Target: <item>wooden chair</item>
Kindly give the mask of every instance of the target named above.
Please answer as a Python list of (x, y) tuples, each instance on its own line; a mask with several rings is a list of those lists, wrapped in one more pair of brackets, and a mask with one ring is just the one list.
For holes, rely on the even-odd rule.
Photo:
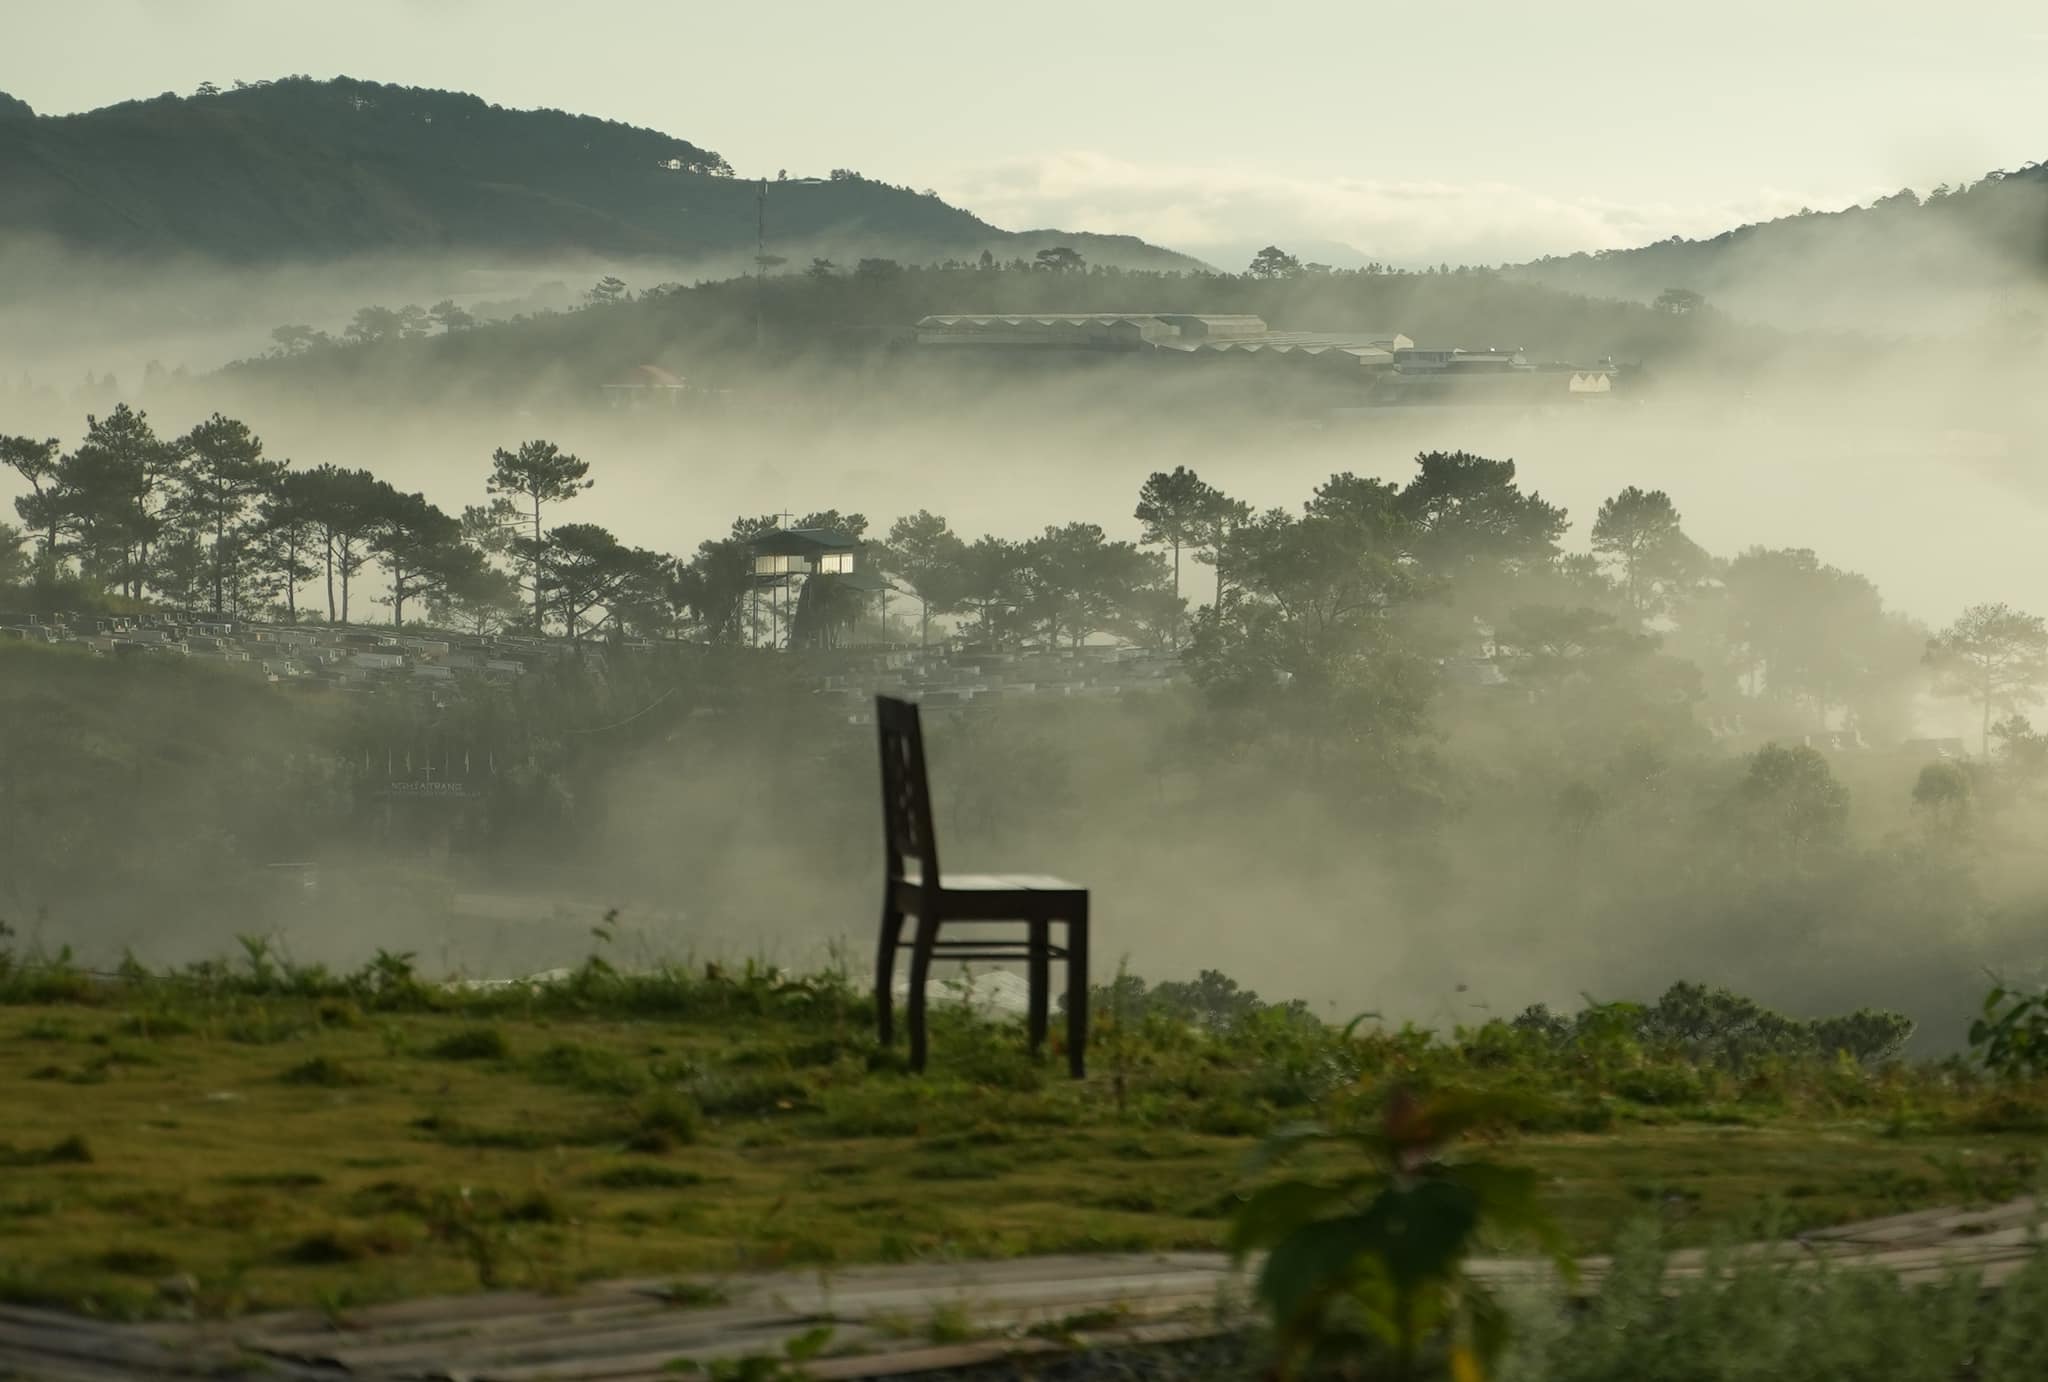
[[(1033, 1053), (1042, 1049), (1048, 1030), (1051, 960), (1065, 960), (1067, 984), (1066, 1025), (1070, 1074), (1084, 1077), (1088, 990), (1088, 891), (1081, 886), (1043, 875), (941, 875), (918, 709), (914, 704), (878, 695), (876, 705), (885, 827), (885, 887), (876, 970), (876, 996), (879, 1037), (885, 1047), (894, 1040), (893, 982), (896, 956), (906, 915), (918, 919), (911, 950), (908, 1005), (911, 1068), (921, 1072), (927, 1063), (927, 980), (933, 959), (1026, 962), (1029, 981), (1028, 1032)], [(942, 925), (1023, 921), (1025, 936), (940, 939)], [(1051, 926), (1065, 924), (1065, 946), (1051, 944)]]

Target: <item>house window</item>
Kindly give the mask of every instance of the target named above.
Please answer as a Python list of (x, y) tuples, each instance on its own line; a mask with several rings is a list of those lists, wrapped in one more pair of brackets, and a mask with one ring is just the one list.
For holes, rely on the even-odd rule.
[(804, 569), (801, 559), (785, 555), (762, 555), (756, 557), (754, 567), (755, 573), (765, 575), (785, 574)]
[(835, 552), (820, 555), (816, 570), (821, 573), (838, 574), (850, 573), (854, 568), (854, 554), (850, 552)]

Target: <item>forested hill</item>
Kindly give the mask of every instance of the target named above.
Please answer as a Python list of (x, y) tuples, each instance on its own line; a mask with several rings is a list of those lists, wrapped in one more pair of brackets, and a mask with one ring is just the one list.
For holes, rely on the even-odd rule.
[[(736, 179), (721, 155), (662, 132), (552, 110), (510, 111), (470, 95), (355, 80), (294, 78), (185, 97), (168, 94), (69, 116), (37, 116), (13, 97), (0, 100), (0, 231), (52, 236), (69, 247), (138, 256), (185, 252), (233, 262), (315, 260), (349, 254), (437, 250), (679, 257), (755, 252), (757, 185)], [(1002, 231), (935, 197), (858, 176), (773, 183), (767, 208), (771, 251), (848, 255), (866, 251), (907, 257), (1029, 253), (1056, 243), (1072, 245), (1091, 261), (1153, 267), (1191, 266), (1193, 261), (1129, 237)]]
[(1939, 187), (1925, 197), (1906, 189), (1863, 206), (1832, 212), (1811, 212), (1744, 226), (1704, 240), (1672, 239), (1643, 247), (1543, 259), (1513, 270), (1518, 277), (1572, 292), (1650, 302), (1672, 288), (1703, 294), (1709, 301), (1749, 317), (1789, 324), (1862, 327), (1903, 332), (1968, 326), (2014, 308), (2038, 307), (2048, 289), (2048, 164), (2035, 163), (2010, 172), (1995, 172), (1962, 188)]

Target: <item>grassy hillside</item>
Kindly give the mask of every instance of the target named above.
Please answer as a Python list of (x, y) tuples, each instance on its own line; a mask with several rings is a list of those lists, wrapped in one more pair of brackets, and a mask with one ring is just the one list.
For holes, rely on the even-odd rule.
[(255, 948), (241, 962), (111, 984), (9, 956), (0, 938), (0, 1086), (17, 1112), (0, 1143), (0, 1223), (9, 1244), (0, 1299), (132, 1316), (176, 1308), (157, 1283), (187, 1273), (202, 1314), (301, 1304), (336, 1310), (381, 1299), (500, 1285), (558, 1289), (582, 1279), (812, 1265), (1218, 1246), (1252, 1172), (1245, 1155), (1265, 1131), (1312, 1111), (1343, 1124), (1369, 1115), (1389, 1081), (1540, 1094), (1508, 1156), (1536, 1167), (1576, 1251), (1607, 1250), (1628, 1224), (1661, 1217), (1673, 1242), (1698, 1242), (1778, 1201), (1781, 1230), (2020, 1192), (2040, 1163), (2040, 1090), (1979, 1087), (1966, 1075), (1777, 1056), (1739, 1069), (1606, 1035), (1547, 1036), (1501, 1022), (1445, 1040), (1406, 1030), (1340, 1034), (1296, 1010), (1248, 1004), (1194, 1018), (1099, 997), (1093, 1078), (1075, 1085), (1027, 1056), (1020, 1027), (943, 1009), (930, 1077), (912, 1077), (870, 1038), (868, 1001), (841, 977), (667, 970), (626, 978), (595, 959), (568, 982), (469, 994), (425, 985), (388, 954), (351, 977), (291, 967)]
[(1821, 325), (1856, 325), (1901, 334), (1974, 323), (2040, 301), (2048, 275), (2048, 165), (2033, 164), (2008, 173), (1996, 172), (1962, 189), (1941, 188), (1924, 199), (1909, 191), (1835, 212), (1810, 212), (1745, 226), (1702, 240), (1671, 239), (1639, 248), (1547, 258), (1512, 270), (1519, 279), (1577, 293), (1650, 302), (1671, 287), (1703, 293), (1710, 301), (1760, 320)]
[[(182, 252), (236, 262), (317, 259), (372, 252), (465, 250), (530, 255), (566, 252), (677, 257), (753, 250), (757, 185), (737, 180), (719, 154), (661, 132), (564, 112), (507, 110), (463, 94), (353, 80), (296, 78), (187, 99), (170, 94), (70, 116), (0, 118), (0, 231), (55, 238), (70, 249), (153, 256)], [(1036, 249), (1047, 236), (1013, 236), (933, 197), (861, 177), (775, 184), (772, 217), (777, 243), (935, 255)], [(1193, 262), (1127, 237), (1058, 236), (1094, 258), (1156, 264)]]

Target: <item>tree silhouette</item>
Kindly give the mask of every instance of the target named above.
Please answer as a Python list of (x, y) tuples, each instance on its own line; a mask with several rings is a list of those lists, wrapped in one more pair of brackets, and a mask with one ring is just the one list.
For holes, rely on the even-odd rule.
[(1249, 277), (1266, 280), (1301, 277), (1304, 267), (1297, 257), (1287, 253), (1276, 246), (1268, 245), (1259, 251), (1250, 262), (1246, 272)]
[(596, 608), (608, 606), (625, 594), (631, 585), (652, 575), (655, 554), (625, 547), (610, 531), (592, 523), (565, 524), (548, 533), (540, 567), (543, 587), (556, 599), (559, 615), (572, 642), (582, 639), (585, 619)]
[(1028, 611), (1043, 622), (1047, 647), (1056, 647), (1063, 633), (1077, 649), (1088, 637), (1113, 625), (1142, 589), (1164, 585), (1161, 558), (1141, 551), (1132, 543), (1109, 541), (1100, 527), (1090, 522), (1047, 527), (1042, 535), (1025, 544), (1024, 586)]
[(521, 551), (534, 598), (534, 626), (537, 634), (544, 630), (543, 581), (538, 577), (547, 538), (542, 526), (543, 504), (566, 502), (595, 484), (587, 478), (589, 464), (544, 439), (524, 442), (516, 452), (500, 448), (493, 452), (493, 467), (486, 486), (487, 494), (520, 497), (530, 504), (532, 533)]
[(1566, 511), (1518, 488), (1513, 460), (1494, 460), (1464, 452), (1429, 452), (1418, 457), (1418, 473), (1399, 494), (1395, 511), (1415, 529), (1415, 557), (1426, 570), (1450, 578), (1476, 573), (1515, 574), (1556, 558), (1558, 541), (1567, 526)]
[(1172, 594), (1180, 597), (1181, 548), (1201, 542), (1207, 534), (1222, 494), (1199, 478), (1196, 472), (1182, 465), (1170, 472), (1153, 472), (1141, 486), (1134, 515), (1143, 524), (1141, 539), (1144, 544), (1169, 546), (1171, 553)]
[(16, 512), (30, 530), (39, 533), (45, 556), (54, 555), (59, 517), (52, 495), (58, 475), (60, 443), (56, 437), (40, 440), (20, 435), (0, 435), (0, 463), (15, 471), (31, 487), (31, 494), (15, 499)]
[(255, 502), (273, 489), (285, 465), (264, 459), (262, 442), (244, 423), (215, 412), (177, 442), (185, 456), (177, 478), (181, 492), (177, 501), (178, 519), (206, 538), (212, 609), (217, 615), (223, 611), (225, 589), (235, 566), (234, 555), (246, 551), (247, 521)]
[(451, 333), (472, 328), (477, 324), (473, 315), (450, 299), (443, 299), (428, 309), (428, 314), (441, 328), (444, 333)]
[(1933, 671), (1938, 692), (1972, 697), (1980, 706), (1982, 719), (1981, 750), (1988, 759), (1994, 707), (2016, 712), (2019, 706), (2041, 702), (2043, 685), (2048, 683), (2048, 626), (2043, 619), (1998, 603), (1974, 605), (1926, 645), (1925, 662)]
[[(365, 469), (347, 470), (325, 463), (303, 472), (286, 472), (287, 494), (296, 486), (298, 493), (293, 502), (299, 514), (316, 529), (322, 549), (329, 622), (349, 623), (352, 579), (371, 558), (369, 544), (385, 514), (384, 496), (390, 488)], [(340, 582), (340, 599), (337, 607), (335, 587), (337, 575)]]
[(1673, 587), (1700, 567), (1700, 553), (1682, 531), (1681, 517), (1666, 493), (1629, 486), (1602, 504), (1591, 532), (1591, 549), (1616, 567), (1625, 606), (1638, 622), (1659, 612)]
[(120, 403), (104, 418), (89, 416), (87, 436), (75, 452), (59, 461), (53, 493), (59, 532), (71, 534), (85, 576), (101, 585), (116, 585), (131, 599), (140, 599), (148, 576), (151, 551), (165, 528), (164, 505), (167, 485), (182, 459), (178, 445), (158, 439), (144, 412)]
[(298, 585), (321, 572), (308, 559), (320, 544), (321, 532), (315, 513), (314, 492), (319, 484), (309, 472), (285, 470), (258, 503), (255, 536), (258, 558), (275, 577), (285, 596), (288, 622), (297, 623), (296, 592)]
[(462, 545), (460, 522), (430, 503), (419, 493), (404, 493), (384, 485), (379, 491), (377, 521), (368, 542), (391, 583), (385, 601), (392, 606), (394, 626), (402, 626), (405, 603), (409, 599), (431, 600), (473, 562), (480, 564), (481, 554)]
[(885, 568), (903, 579), (920, 602), (920, 647), (928, 646), (931, 615), (948, 613), (959, 603), (964, 585), (966, 545), (953, 533), (944, 518), (923, 510), (901, 517), (891, 526), (884, 552)]
[(961, 603), (976, 611), (980, 636), (998, 644), (1008, 641), (1011, 631), (1011, 616), (1026, 597), (1029, 561), (1023, 545), (987, 534), (968, 546), (962, 558)]
[(12, 524), (0, 522), (0, 588), (20, 584), (30, 564), (25, 550), (26, 536), (21, 529)]

